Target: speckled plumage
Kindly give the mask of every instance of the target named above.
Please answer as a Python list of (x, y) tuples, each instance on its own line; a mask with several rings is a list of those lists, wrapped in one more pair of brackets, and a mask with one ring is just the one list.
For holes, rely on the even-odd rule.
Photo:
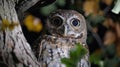
[[(86, 23), (84, 17), (80, 14), (77, 12), (73, 10), (58, 10), (50, 14), (50, 16), (48, 18), (46, 25), (46, 30), (47, 30), (49, 34), (44, 35), (42, 40), (40, 44), (39, 56), (39, 60), (42, 64), (42, 67), (65, 67), (65, 65), (60, 62), (61, 58), (67, 57), (65, 58), (69, 57), (69, 51), (75, 47), (76, 43), (81, 43), (85, 49), (86, 48), (88, 50), (86, 43), (87, 33), (86, 27)], [(88, 58), (89, 56), (89, 50), (88, 53), (82, 58), (78, 64), (78, 67), (90, 67)]]

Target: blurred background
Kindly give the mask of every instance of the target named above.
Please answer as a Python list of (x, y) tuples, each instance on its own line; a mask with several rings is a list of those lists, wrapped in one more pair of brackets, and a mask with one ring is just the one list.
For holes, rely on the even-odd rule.
[[(88, 34), (87, 43), (89, 47), (90, 53), (90, 55), (91, 67), (120, 67), (120, 13), (116, 13), (112, 12), (112, 10), (116, 4), (117, 2), (117, 0), (56, 0), (55, 2), (49, 5), (42, 7), (44, 6), (35, 6), (31, 8), (27, 11), (26, 11), (24, 19), (22, 24), (22, 28), (25, 36), (27, 40), (30, 44), (33, 44), (38, 37), (41, 36), (42, 36), (42, 32), (44, 31), (45, 25), (44, 27), (46, 20), (47, 16), (52, 12), (58, 9), (62, 9), (71, 10), (69, 9), (75, 10), (79, 12), (84, 15), (85, 19), (86, 18), (88, 30)], [(30, 45), (33, 46), (35, 45)], [(119, 7), (120, 9), (120, 6)]]

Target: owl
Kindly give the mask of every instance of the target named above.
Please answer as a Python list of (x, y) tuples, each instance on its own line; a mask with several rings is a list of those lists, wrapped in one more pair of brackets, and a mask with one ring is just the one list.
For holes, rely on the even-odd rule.
[(81, 14), (76, 11), (72, 10), (56, 10), (56, 11), (51, 13), (48, 17), (46, 24), (46, 26), (47, 34), (44, 35), (39, 45), (40, 50), (39, 51), (39, 56), (38, 61), (41, 63), (42, 67), (66, 67), (65, 65), (61, 63), (61, 58), (69, 58), (69, 53), (71, 49), (75, 48), (76, 44), (77, 43), (81, 43), (82, 45), (88, 52), (82, 59), (81, 58), (77, 66), (80, 67), (90, 67), (88, 57), (89, 59), (89, 53), (86, 43), (87, 33), (86, 26), (86, 22), (84, 18)]

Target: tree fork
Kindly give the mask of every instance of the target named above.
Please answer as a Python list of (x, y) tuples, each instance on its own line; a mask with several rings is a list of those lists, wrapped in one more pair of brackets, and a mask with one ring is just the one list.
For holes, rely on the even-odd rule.
[(15, 28), (11, 30), (10, 31), (8, 27), (3, 30), (0, 30), (0, 49), (1, 55), (3, 59), (3, 63), (7, 65), (9, 67), (41, 67), (39, 61), (38, 63), (37, 59), (32, 51), (30, 46), (24, 36), (20, 25), (17, 13), (15, 9), (16, 4), (16, 0), (0, 0), (0, 18), (1, 16), (0, 21), (0, 26), (4, 25), (3, 24), (2, 20), (4, 19), (8, 20), (10, 24), (13, 23), (17, 23), (18, 25), (14, 27)]

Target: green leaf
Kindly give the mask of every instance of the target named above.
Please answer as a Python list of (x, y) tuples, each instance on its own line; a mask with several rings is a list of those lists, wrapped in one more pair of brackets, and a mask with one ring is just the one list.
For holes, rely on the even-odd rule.
[(67, 66), (65, 67), (74, 67), (75, 65), (71, 59), (67, 58), (63, 58), (62, 57), (61, 62)]
[(59, 6), (63, 6), (67, 3), (66, 2), (65, 0), (57, 0), (56, 4), (58, 4)]
[(69, 58), (63, 58), (62, 57), (61, 62), (67, 66), (65, 67), (77, 67), (77, 64), (82, 57), (87, 53), (87, 51), (82, 45), (82, 44), (77, 43), (75, 47), (76, 48), (71, 49), (70, 51)]
[(94, 21), (96, 24), (99, 23), (103, 22), (105, 19), (103, 16), (96, 16), (98, 17), (94, 17)]
[(104, 67), (117, 67), (117, 65), (118, 65), (120, 61), (119, 57), (116, 56), (110, 59), (105, 59), (104, 63)]
[[(115, 44), (111, 44), (111, 45), (106, 46), (106, 49), (107, 55), (112, 56), (114, 56), (116, 52), (115, 48)], [(111, 51), (111, 49), (112, 49), (112, 50)]]
[(55, 4), (54, 2), (53, 4), (43, 7), (40, 9), (40, 12), (46, 16), (47, 16), (53, 11), (57, 9), (56, 5)]
[(100, 23), (102, 23), (105, 19), (105, 17), (100, 15), (94, 16), (91, 14), (87, 16), (87, 21), (89, 21), (92, 26), (96, 26)]
[(93, 53), (93, 54), (90, 55), (90, 62), (95, 64), (99, 65), (100, 61), (101, 63), (101, 58), (102, 56), (98, 54)]

